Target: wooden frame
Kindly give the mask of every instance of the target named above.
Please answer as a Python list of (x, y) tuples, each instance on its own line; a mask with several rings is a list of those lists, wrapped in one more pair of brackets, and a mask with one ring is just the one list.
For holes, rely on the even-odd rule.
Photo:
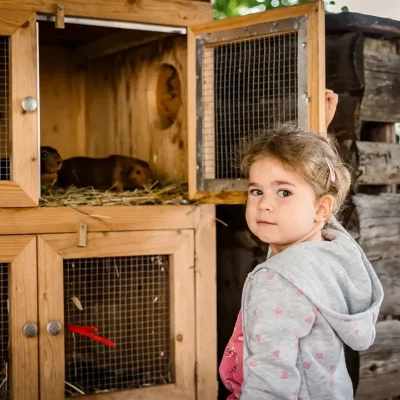
[(38, 360), (38, 336), (27, 338), (23, 335), (23, 327), (27, 322), (38, 324), (37, 305), (36, 247), (36, 236), (0, 236), (0, 262), (9, 264), (9, 306), (10, 324), (9, 328), (10, 336), (11, 382), (11, 398), (25, 400), (38, 399), (38, 370), (37, 366)]
[(207, 399), (208, 400), (216, 400), (218, 396), (217, 345), (217, 280), (216, 276), (217, 248), (215, 206), (209, 205), (204, 205), (198, 208), (199, 212), (196, 219), (195, 242), (196, 297), (196, 354), (197, 400)]
[(75, 209), (70, 207), (49, 207), (26, 209), (3, 209), (0, 220), (0, 230), (1, 234), (13, 235), (55, 233), (76, 233), (80, 222), (87, 222), (87, 232), (106, 232), (117, 231), (179, 229), (196, 229), (199, 219), (208, 217), (212, 220), (215, 215), (215, 211), (213, 205), (171, 205), (159, 206), (150, 205), (146, 206), (122, 206), (100, 207), (79, 207)]
[(22, 101), (26, 96), (31, 96), (37, 99), (37, 74), (36, 29), (35, 16), (34, 12), (14, 11), (0, 8), (0, 35), (10, 36), (10, 103), (11, 141), (12, 149), (10, 153), (11, 159), (11, 181), (0, 181), (0, 207), (29, 207), (38, 205), (39, 182), (38, 159), (38, 116), (37, 111), (31, 112), (23, 112)]
[[(171, 291), (172, 326), (171, 339), (174, 343), (175, 377), (175, 384), (163, 386), (163, 395), (172, 399), (176, 398), (195, 399), (195, 299), (194, 258), (194, 236), (192, 230), (155, 230), (151, 231), (119, 232), (97, 232), (87, 234), (87, 247), (77, 247), (77, 236), (73, 234), (52, 234), (38, 236), (38, 263), (39, 315), (41, 336), (39, 341), (40, 355), (40, 399), (49, 400), (64, 397), (64, 326), (61, 334), (54, 336), (48, 335), (46, 331), (47, 323), (52, 320), (60, 321), (64, 325), (63, 297), (63, 258), (74, 259), (90, 257), (103, 257), (133, 255), (152, 255), (156, 249), (157, 253), (170, 255), (172, 264)], [(133, 395), (134, 391), (112, 393), (114, 399), (128, 399)], [(140, 391), (146, 398), (150, 398), (160, 390), (149, 387)], [(95, 396), (96, 399), (110, 398), (108, 394)], [(177, 339), (178, 335), (182, 335), (183, 339)]]
[[(186, 26), (195, 23), (213, 20), (211, 19), (213, 14), (211, 2), (179, 0), (141, 0), (138, 2), (135, 0), (116, 0), (110, 1), (104, 0), (100, 1), (96, 0), (65, 0), (61, 3), (64, 7), (64, 16), (85, 17), (103, 19), (109, 19), (121, 21), (132, 21), (144, 23), (180, 26)], [(60, 2), (56, 0), (20, 0), (17, 2), (10, 0), (4, 0), (1, 8), (16, 9), (54, 15)]]
[(240, 40), (241, 36), (236, 33), (242, 31), (241, 35), (245, 38), (251, 33), (254, 37), (267, 36), (273, 34), (269, 27), (264, 25), (278, 22), (284, 26), (282, 32), (296, 31), (298, 25), (301, 18), (305, 19), (307, 24), (305, 42), (306, 57), (300, 61), (306, 65), (307, 83), (305, 87), (306, 96), (302, 98), (299, 92), (299, 101), (308, 102), (306, 115), (308, 128), (317, 133), (326, 134), (324, 93), (325, 85), (324, 6), (322, 0), (305, 4), (282, 8), (270, 11), (217, 21), (189, 27), (188, 32), (188, 135), (189, 173), (189, 197), (207, 203), (239, 204), (246, 202), (245, 180), (214, 180), (210, 186), (214, 189), (203, 188), (203, 178), (199, 178), (199, 171), (203, 171), (203, 166), (198, 164), (197, 158), (200, 153), (197, 131), (203, 128), (197, 123), (202, 120), (203, 109), (208, 109), (210, 105), (198, 106), (197, 102), (199, 81), (203, 84), (202, 78), (196, 69), (199, 65), (199, 49), (197, 42), (209, 45), (211, 34), (215, 37), (212, 45)]

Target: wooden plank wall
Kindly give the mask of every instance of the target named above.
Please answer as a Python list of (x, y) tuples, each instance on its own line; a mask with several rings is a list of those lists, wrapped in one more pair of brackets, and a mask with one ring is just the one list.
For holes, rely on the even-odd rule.
[(350, 206), (347, 211), (346, 226), (352, 233), (366, 253), (381, 281), (384, 288), (385, 296), (377, 326), (377, 336), (374, 345), (368, 350), (360, 353), (361, 359), (360, 384), (356, 399), (386, 400), (400, 394), (400, 359), (399, 354), (400, 320), (400, 253), (397, 248), (400, 237), (400, 195), (397, 188), (400, 183), (400, 146), (396, 141), (394, 123), (400, 121), (400, 114), (397, 106), (400, 101), (400, 54), (397, 38), (383, 37), (378, 38), (358, 31), (353, 32), (335, 31), (326, 35), (327, 57), (327, 87), (339, 93), (339, 104), (336, 116), (332, 122), (331, 130), (338, 138), (342, 154), (347, 162), (352, 166), (355, 185)]
[[(179, 180), (187, 180), (187, 135), (186, 82), (186, 39), (182, 36), (171, 37), (167, 35), (164, 39), (154, 40), (143, 45), (122, 51), (101, 48), (96, 50), (107, 54), (103, 57), (94, 57), (83, 64), (75, 62), (81, 61), (81, 53), (60, 45), (47, 45), (40, 48), (41, 126), (41, 144), (56, 147), (64, 159), (75, 156), (84, 155), (95, 157), (103, 157), (114, 153), (136, 157), (148, 161), (159, 179), (163, 181)], [(176, 112), (175, 119), (166, 124), (172, 102)], [(162, 74), (163, 79), (160, 85), (158, 80)]]
[(73, 67), (70, 61), (72, 57), (72, 51), (65, 47), (48, 45), (40, 48), (39, 58), (40, 66), (40, 94), (41, 108), (40, 112), (41, 138), (41, 145), (55, 147), (60, 153), (63, 158), (67, 158), (80, 155), (85, 155), (85, 103), (84, 76), (82, 72)]
[[(149, 161), (159, 179), (187, 180), (187, 146), (186, 75), (186, 41), (184, 37), (176, 38), (167, 38), (131, 51), (126, 51), (116, 55), (94, 60), (87, 65), (86, 74), (86, 151), (87, 155), (100, 157), (115, 153), (134, 156)], [(181, 90), (179, 94), (180, 110), (170, 128), (160, 122), (159, 107), (162, 100), (156, 89), (162, 64), (173, 66), (177, 72)]]

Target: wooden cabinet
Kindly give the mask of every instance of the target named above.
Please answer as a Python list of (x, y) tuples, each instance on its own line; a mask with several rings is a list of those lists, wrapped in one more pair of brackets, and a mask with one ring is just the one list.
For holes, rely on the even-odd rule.
[[(19, 11), (3, 8), (1, 12), (0, 31), (7, 39), (3, 43), (10, 48), (4, 51), (3, 75), (0, 80), (4, 98), (10, 95), (10, 108), (5, 102), (0, 113), (4, 122), (0, 132), (2, 157), (9, 162), (11, 173), (0, 181), (0, 207), (37, 206), (40, 195), (40, 156), (37, 146), (51, 146), (56, 148), (64, 159), (77, 156), (104, 157), (114, 154), (136, 157), (148, 162), (158, 181), (164, 184), (183, 181), (189, 185), (188, 198), (207, 203), (241, 203), (245, 201), (247, 183), (239, 169), (242, 141), (258, 135), (262, 129), (277, 123), (291, 121), (319, 133), (325, 132), (324, 90), (325, 86), (324, 9), (322, 1), (224, 20), (205, 22), (200, 25), (189, 21), (182, 27), (145, 24), (109, 19), (99, 19), (99, 9), (89, 17), (90, 4), (75, 16), (70, 16), (75, 5), (67, 3), (63, 12), (49, 13), (44, 4), (33, 6), (35, 12), (26, 11), (27, 6), (22, 2)], [(184, 8), (190, 5), (203, 9), (211, 4), (181, 1)], [(200, 15), (198, 21), (204, 21), (205, 17)]]
[[(176, 229), (173, 222), (158, 222), (159, 229), (141, 230), (139, 222), (135, 231), (127, 219), (123, 231), (99, 230), (89, 223), (89, 233), (39, 233), (35, 235), (10, 235), (0, 237), (0, 333), (1, 337), (0, 360), (3, 370), (0, 376), (0, 398), (24, 400), (57, 400), (81, 395), (83, 399), (127, 399), (133, 396), (144, 399), (201, 399), (203, 395), (216, 396), (215, 319), (216, 312), (214, 259), (215, 245), (213, 211), (205, 205), (203, 217), (194, 209), (194, 215), (180, 221), (181, 229)], [(87, 326), (89, 337), (73, 329)], [(29, 327), (38, 329), (30, 336), (24, 331)], [(195, 249), (201, 250), (202, 255), (195, 260)], [(7, 331), (10, 335), (10, 348), (7, 347)], [(25, 225), (14, 228), (25, 230)], [(161, 213), (151, 223), (160, 219)], [(204, 253), (205, 246), (210, 253)]]

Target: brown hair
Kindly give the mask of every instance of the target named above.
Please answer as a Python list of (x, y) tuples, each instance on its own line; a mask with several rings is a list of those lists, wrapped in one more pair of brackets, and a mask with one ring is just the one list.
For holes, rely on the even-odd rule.
[[(335, 138), (329, 134), (325, 136), (315, 134), (299, 127), (292, 123), (282, 123), (273, 128), (261, 132), (252, 139), (244, 142), (242, 149), (241, 171), (248, 177), (250, 168), (253, 163), (261, 158), (268, 156), (273, 157), (281, 162), (286, 166), (295, 170), (312, 186), (317, 198), (326, 194), (332, 195), (335, 199), (335, 206), (333, 212), (335, 216), (343, 206), (351, 185), (351, 174), (348, 168), (343, 162), (337, 149), (337, 143)], [(336, 179), (333, 183), (330, 177), (330, 170), (326, 158), (330, 161), (334, 169)]]

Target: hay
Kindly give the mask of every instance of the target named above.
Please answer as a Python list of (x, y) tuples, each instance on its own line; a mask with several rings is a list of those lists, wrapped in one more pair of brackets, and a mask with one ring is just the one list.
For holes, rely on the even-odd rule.
[(91, 187), (85, 188), (77, 188), (73, 186), (63, 189), (52, 184), (42, 185), (41, 191), (42, 191), (39, 203), (39, 207), (53, 207), (100, 206), (127, 205), (182, 205), (193, 204), (196, 202), (188, 200), (188, 192), (187, 183), (172, 184), (162, 187), (156, 182), (150, 186), (132, 191), (127, 191), (119, 192), (112, 190), (103, 191), (95, 189)]

